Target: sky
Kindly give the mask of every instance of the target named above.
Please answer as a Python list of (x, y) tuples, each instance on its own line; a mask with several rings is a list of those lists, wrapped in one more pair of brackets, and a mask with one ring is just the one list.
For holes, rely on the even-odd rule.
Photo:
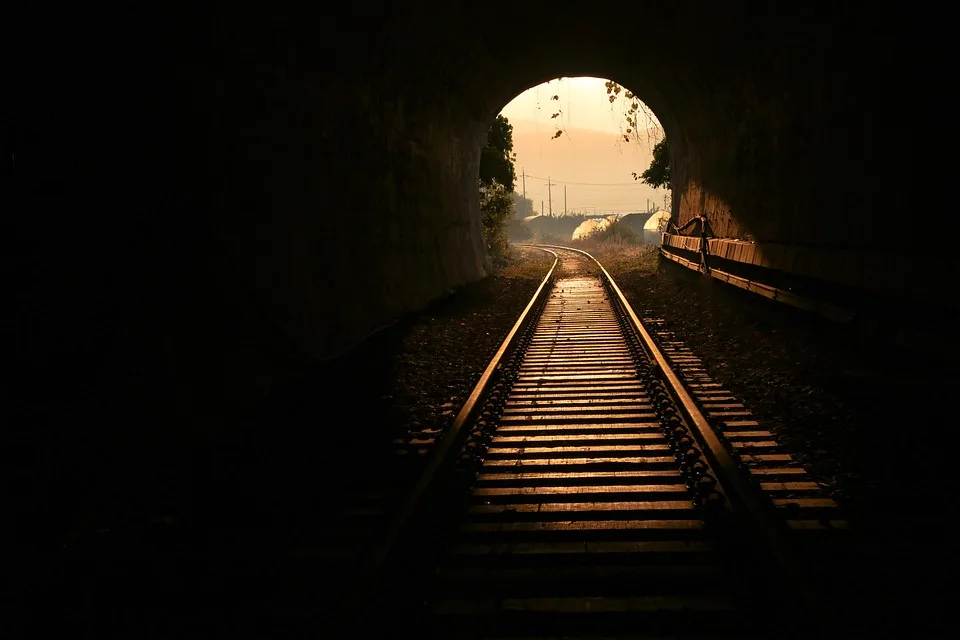
[[(551, 200), (554, 214), (563, 213), (565, 194), (567, 210), (584, 210), (590, 213), (624, 213), (664, 207), (665, 189), (654, 189), (633, 179), (631, 172), (640, 173), (649, 166), (651, 149), (658, 139), (654, 130), (642, 132), (638, 141), (624, 142), (623, 133), (628, 126), (624, 120), (622, 101), (610, 105), (603, 78), (564, 78), (539, 85), (524, 92), (505, 106), (501, 112), (514, 127), (513, 136), (518, 178), (516, 190), (534, 201), (534, 210), (548, 212)], [(558, 139), (553, 137), (561, 127), (563, 132)], [(560, 116), (551, 118), (559, 106)], [(559, 95), (559, 100), (551, 100), (552, 95)], [(660, 126), (655, 120), (649, 124)]]
[[(609, 102), (603, 78), (577, 77), (550, 81), (527, 90), (519, 95), (504, 107), (501, 113), (512, 121), (514, 119), (536, 122), (550, 129), (554, 128), (554, 121), (551, 117), (558, 105), (562, 113), (559, 119), (563, 120), (565, 126), (582, 129), (620, 133), (622, 121), (619, 112)], [(556, 101), (549, 99), (554, 95), (558, 95), (560, 99)]]

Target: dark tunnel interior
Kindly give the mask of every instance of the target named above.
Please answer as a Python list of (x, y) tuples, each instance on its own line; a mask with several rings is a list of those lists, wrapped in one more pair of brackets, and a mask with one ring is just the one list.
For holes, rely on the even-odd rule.
[[(681, 2), (615, 6), (543, 2), (355, 3), (339, 6), (302, 2), (20, 7), (5, 63), (3, 190), (7, 357), (2, 445), (14, 539), (9, 548), (15, 575), (87, 571), (83, 557), (54, 569), (55, 551), (101, 521), (137, 526), (171, 510), (190, 515), (192, 538), (178, 546), (278, 544), (304, 530), (305, 506), (295, 488), (311, 482), (316, 464), (346, 465), (352, 435), (341, 435), (360, 407), (338, 407), (359, 380), (385, 375), (381, 370), (334, 371), (337, 356), (376, 347), (377, 330), (492, 271), (480, 237), (476, 183), (480, 150), (490, 123), (505, 103), (527, 88), (553, 77), (589, 75), (613, 79), (628, 87), (656, 112), (671, 142), (674, 220), (682, 222), (705, 210), (723, 236), (872, 253), (894, 247), (905, 260), (906, 293), (889, 296), (890, 315), (909, 327), (935, 315), (950, 329), (957, 307), (950, 196), (957, 127), (951, 110), (945, 13), (926, 3)], [(951, 354), (958, 344), (950, 331), (928, 336)], [(261, 527), (249, 504), (256, 494), (270, 523)], [(213, 576), (221, 570), (213, 559), (191, 570)], [(143, 553), (142, 576), (164, 571)], [(110, 585), (111, 597), (122, 597), (123, 583)]]

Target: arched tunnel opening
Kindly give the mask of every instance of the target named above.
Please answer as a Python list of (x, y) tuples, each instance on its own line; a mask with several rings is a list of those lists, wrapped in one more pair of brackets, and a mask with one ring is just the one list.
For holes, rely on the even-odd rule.
[[(502, 108), (496, 125), (510, 127), (513, 146), (515, 219), (510, 225), (510, 236), (517, 241), (533, 239), (563, 243), (604, 228), (605, 235), (654, 244), (660, 241), (659, 231), (672, 208), (669, 175), (669, 153), (663, 128), (653, 111), (634, 92), (610, 79), (584, 76), (557, 78), (525, 90)], [(646, 229), (645, 225), (653, 216), (657, 219)]]
[[(34, 622), (44, 594), (56, 593), (60, 605), (104, 561), (103, 584), (121, 575), (148, 585), (170, 552), (252, 544), (266, 563), (286, 539), (307, 533), (319, 467), (332, 494), (356, 467), (372, 413), (389, 420), (392, 399), (364, 396), (359, 387), (393, 375), (377, 357), (409, 318), (426, 310), (438, 317), (450, 293), (484, 285), (493, 271), (481, 239), (476, 183), (480, 154), (489, 124), (504, 105), (526, 88), (558, 76), (614, 78), (654, 109), (670, 141), (674, 217), (679, 224), (706, 211), (719, 235), (809, 252), (821, 278), (856, 264), (849, 290), (864, 293), (863, 334), (917, 344), (918, 356), (952, 358), (959, 345), (949, 328), (958, 308), (948, 235), (941, 233), (949, 165), (940, 160), (954, 141), (939, 73), (944, 55), (937, 16), (901, 6), (679, 2), (642, 8), (638, 33), (619, 23), (616, 12), (531, 3), (523, 9), (496, 3), (377, 3), (332, 14), (320, 6), (293, 3), (129, 10), (85, 9), (53, 18), (25, 14), (15, 43), (4, 142), (9, 338), (5, 467), (13, 488), (14, 566), (26, 615)], [(953, 437), (938, 419), (943, 382), (955, 381), (948, 362), (883, 387), (891, 394), (912, 398), (917, 411), (874, 425), (878, 438), (938, 441), (918, 475), (940, 486)], [(188, 543), (148, 537), (174, 513), (189, 523)], [(83, 612), (108, 608), (98, 591), (63, 618), (93, 625), (104, 619)], [(138, 532), (64, 559), (60, 551), (122, 529)], [(227, 566), (207, 566), (191, 556), (188, 575), (234, 576)], [(919, 495), (906, 521), (939, 524), (924, 508), (930, 496)], [(191, 601), (181, 607), (202, 619), (203, 607)]]

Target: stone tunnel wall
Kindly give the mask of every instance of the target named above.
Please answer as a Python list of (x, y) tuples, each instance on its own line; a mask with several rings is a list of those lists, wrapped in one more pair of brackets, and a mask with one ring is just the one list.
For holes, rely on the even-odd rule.
[[(122, 16), (131, 28), (110, 29), (119, 17), (91, 9), (43, 27), (20, 50), (32, 56), (17, 75), (8, 177), (20, 201), (7, 270), (17, 286), (13, 332), (20, 337), (16, 353), (24, 385), (83, 379), (82, 389), (111, 390), (116, 417), (156, 425), (159, 440), (179, 431), (188, 439), (246, 415), (275, 388), (318, 361), (338, 354), (403, 314), (489, 272), (480, 237), (475, 181), (480, 147), (490, 120), (518, 92), (556, 76), (593, 75), (613, 78), (630, 88), (657, 112), (671, 141), (675, 215), (680, 222), (706, 207), (722, 234), (782, 242), (859, 246), (877, 243), (876, 224), (862, 222), (868, 211), (900, 209), (937, 190), (937, 168), (918, 162), (905, 163), (893, 181), (881, 153), (903, 149), (898, 157), (933, 158), (937, 84), (923, 85), (928, 102), (897, 101), (894, 122), (915, 117), (912, 128), (889, 137), (889, 102), (877, 96), (892, 62), (924, 58), (917, 48), (899, 49), (889, 35), (906, 28), (899, 14), (814, 3), (784, 9), (783, 3), (663, 3), (644, 9), (636, 36), (610, 13), (531, 2), (523, 15), (497, 2), (355, 6), (334, 20), (320, 4), (253, 6), (238, 3), (188, 10), (157, 8), (154, 16)], [(88, 395), (78, 389), (73, 400), (90, 409)]]
[[(16, 110), (15, 177), (19, 211), (8, 273), (16, 280), (14, 333), (20, 337), (16, 355), (35, 372), (31, 383), (82, 375), (84, 365), (96, 370), (78, 386), (110, 385), (118, 413), (153, 407), (147, 420), (192, 438), (245, 416), (275, 388), (322, 360), (343, 353), (372, 332), (460, 286), (484, 277), (490, 269), (480, 235), (476, 176), (486, 125), (466, 117), (459, 102), (416, 81), (421, 70), (370, 52), (346, 67), (331, 46), (307, 42), (292, 14), (272, 19), (253, 10), (247, 15), (194, 16), (196, 29), (166, 21), (166, 30), (104, 39), (99, 46), (82, 48), (68, 28), (48, 38), (77, 46), (75, 58), (63, 60), (60, 47), (46, 52), (23, 77)], [(370, 25), (356, 24), (355, 36), (374, 39)]]

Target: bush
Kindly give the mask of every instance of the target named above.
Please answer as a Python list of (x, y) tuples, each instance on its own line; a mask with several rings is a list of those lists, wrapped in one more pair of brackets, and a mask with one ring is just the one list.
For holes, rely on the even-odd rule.
[(584, 247), (589, 246), (597, 246), (601, 244), (607, 244), (623, 246), (643, 245), (643, 238), (627, 225), (618, 220), (609, 218), (602, 221), (598, 227), (583, 237), (572, 241), (578, 246)]
[(509, 254), (508, 225), (513, 216), (514, 208), (513, 198), (507, 190), (494, 180), (489, 186), (480, 185), (480, 202), (481, 220), (484, 242), (492, 262), (496, 267), (503, 266)]
[(589, 237), (601, 243), (609, 241), (618, 244), (634, 245), (643, 243), (643, 239), (631, 228), (617, 220), (613, 220), (608, 227), (604, 227)]
[(586, 250), (595, 257), (614, 275), (629, 271), (639, 271), (645, 273), (655, 272), (659, 263), (659, 249), (654, 245), (644, 243), (643, 238), (632, 229), (619, 221), (614, 221), (608, 226), (603, 228), (583, 239), (569, 242), (565, 244)]

